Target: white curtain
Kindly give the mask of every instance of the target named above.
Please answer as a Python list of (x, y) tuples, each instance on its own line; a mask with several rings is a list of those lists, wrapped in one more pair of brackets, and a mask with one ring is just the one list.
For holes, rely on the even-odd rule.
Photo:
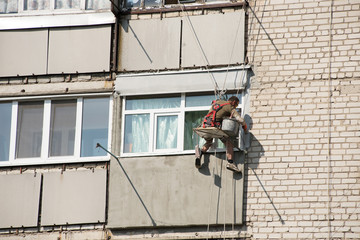
[(55, 9), (80, 9), (80, 0), (56, 0), (55, 3)]
[(125, 153), (148, 152), (149, 140), (149, 131), (150, 119), (149, 114), (135, 114), (133, 115), (127, 115), (125, 118), (125, 127), (124, 150)]
[(157, 134), (156, 145), (156, 149), (172, 149), (177, 148), (178, 126), (178, 117), (176, 116), (159, 116), (157, 119)]
[(86, 10), (91, 10), (106, 9), (110, 9), (111, 4), (110, 0), (87, 0), (86, 3)]
[(24, 0), (24, 10), (42, 10), (49, 9), (50, 7), (50, 0)]
[(18, 0), (0, 0), (0, 13), (17, 13), (18, 11)]
[(181, 101), (180, 97), (168, 97), (166, 98), (159, 98), (139, 99), (130, 99), (126, 101), (126, 110), (137, 110), (154, 109), (175, 108), (181, 107), (180, 106)]

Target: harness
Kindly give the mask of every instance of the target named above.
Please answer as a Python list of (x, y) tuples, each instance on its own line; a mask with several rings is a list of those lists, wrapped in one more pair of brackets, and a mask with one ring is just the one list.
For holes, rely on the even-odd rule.
[(230, 103), (228, 102), (223, 104), (219, 104), (214, 101), (213, 100), (212, 107), (212, 111), (208, 113), (205, 117), (203, 121), (203, 128), (208, 127), (221, 127), (221, 121), (216, 121), (215, 117), (217, 112), (221, 109), (222, 109), (222, 107), (226, 105), (230, 105)]

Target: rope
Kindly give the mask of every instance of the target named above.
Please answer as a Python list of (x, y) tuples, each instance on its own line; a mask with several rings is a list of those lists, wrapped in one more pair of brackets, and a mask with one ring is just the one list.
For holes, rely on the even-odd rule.
[(238, 26), (235, 34), (235, 37), (231, 52), (228, 64), (226, 73), (225, 78), (223, 85), (223, 87), (221, 93), (220, 93), (221, 95), (225, 94), (226, 90), (225, 92), (225, 87), (226, 83), (229, 70), (230, 65), (232, 58), (236, 43), (237, 42), (238, 34), (240, 27), (241, 20), (243, 15), (245, 15), (245, 13), (243, 14), (241, 14), (238, 22)]
[[(212, 182), (210, 182), (210, 197), (209, 206), (208, 217), (207, 232), (207, 237), (206, 239), (208, 240), (209, 232), (210, 225), (210, 221), (211, 205), (212, 200), (213, 188), (213, 184), (214, 186), (213, 182), (215, 182), (215, 174), (213, 170), (214, 181)], [(215, 153), (214, 153), (216, 157), (216, 147), (215, 149)]]
[(179, 0), (178, 0), (178, 4), (180, 5), (181, 10), (184, 14), (192, 31), (193, 35), (194, 38), (197, 43), (199, 49), (202, 54), (203, 55), (201, 55), (206, 65), (205, 66), (206, 69), (213, 83), (214, 87), (214, 93), (215, 97), (221, 97), (219, 87), (216, 80), (213, 75), (214, 74), (211, 74), (208, 67), (210, 64), (203, 49), (199, 39), (198, 38), (194, 28), (190, 20), (189, 15), (185, 12), (184, 8), (184, 4), (181, 4)]

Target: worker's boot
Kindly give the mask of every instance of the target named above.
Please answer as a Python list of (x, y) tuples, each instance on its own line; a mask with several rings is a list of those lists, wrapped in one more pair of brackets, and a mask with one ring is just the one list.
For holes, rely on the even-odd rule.
[(228, 162), (226, 167), (227, 169), (232, 171), (234, 172), (241, 173), (241, 170), (232, 162)]
[(200, 150), (198, 145), (196, 145), (195, 150), (195, 157), (196, 155), (195, 163), (195, 167), (199, 169), (201, 166), (201, 159), (203, 152), (201, 151)]

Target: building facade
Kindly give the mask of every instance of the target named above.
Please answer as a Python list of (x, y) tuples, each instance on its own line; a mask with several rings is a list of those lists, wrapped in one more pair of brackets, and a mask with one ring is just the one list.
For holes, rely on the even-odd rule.
[[(0, 239), (270, 239), (360, 239), (360, 103), (360, 2), (356, 0), (196, 1), (137, 1), (113, 2), (11, 1), (0, 2), (0, 152), (0, 216)], [(240, 133), (236, 142), (235, 161), (243, 174), (236, 174), (226, 170), (225, 146), (215, 138), (211, 151), (204, 156), (200, 170), (194, 167), (194, 147), (205, 142), (192, 131), (199, 126), (213, 99), (233, 96), (240, 98), (238, 109), (250, 128), (250, 134)]]

